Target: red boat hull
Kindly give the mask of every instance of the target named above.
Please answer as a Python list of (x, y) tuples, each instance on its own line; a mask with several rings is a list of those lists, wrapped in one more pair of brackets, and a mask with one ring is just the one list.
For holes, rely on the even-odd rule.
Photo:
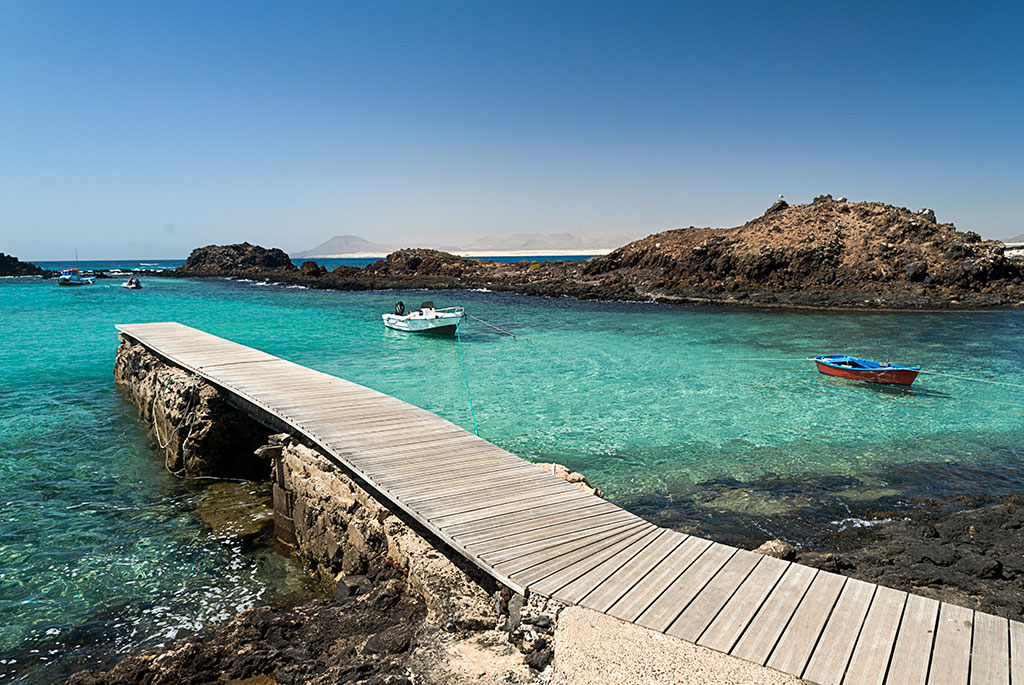
[(827, 375), (866, 382), (904, 385), (908, 386), (912, 384), (918, 375), (918, 370), (912, 369), (867, 369), (837, 368), (816, 361), (817, 367), (820, 373)]

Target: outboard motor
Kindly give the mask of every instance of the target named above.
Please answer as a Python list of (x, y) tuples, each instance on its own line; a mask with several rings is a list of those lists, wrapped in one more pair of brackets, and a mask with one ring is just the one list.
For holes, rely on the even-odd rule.
[(405, 311), (405, 306), (402, 301), (398, 301), (395, 305), (395, 314), (399, 316), (404, 315)]

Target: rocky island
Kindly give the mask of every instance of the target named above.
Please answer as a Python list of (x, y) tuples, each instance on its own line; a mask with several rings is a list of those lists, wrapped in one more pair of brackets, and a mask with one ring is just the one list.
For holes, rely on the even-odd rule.
[(50, 273), (33, 264), (21, 261), (13, 256), (0, 252), (0, 277), (29, 276), (42, 276)]
[(982, 240), (978, 233), (958, 231), (952, 223), (940, 223), (931, 209), (915, 211), (878, 202), (853, 202), (823, 194), (807, 204), (791, 205), (780, 199), (761, 216), (735, 228), (684, 228), (657, 233), (585, 262), (568, 261), (501, 263), (470, 259), (428, 249), (403, 249), (363, 268), (341, 266), (330, 272), (312, 260), (295, 267), (284, 252), (252, 245), (210, 246), (194, 250), (185, 265), (170, 274), (183, 277), (236, 277), (342, 290), (421, 288), (436, 289), (481, 288), (544, 296), (570, 296), (582, 299), (653, 300), (664, 302), (767, 306), (934, 308), (970, 308), (1012, 305), (1024, 301), (1024, 264), (1006, 257), (1002, 242)]

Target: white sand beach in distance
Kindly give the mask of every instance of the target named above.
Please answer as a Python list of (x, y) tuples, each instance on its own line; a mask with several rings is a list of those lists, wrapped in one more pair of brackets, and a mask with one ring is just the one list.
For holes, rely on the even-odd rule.
[[(477, 251), (467, 251), (451, 252), (450, 254), (471, 258), (502, 257), (541, 257), (578, 256), (582, 255), (593, 256), (605, 255), (617, 248), (592, 248), (590, 249), (519, 251), (509, 250)], [(359, 259), (384, 258), (391, 253), (369, 252), (361, 252), (357, 253), (330, 254), (301, 257), (295, 259)]]

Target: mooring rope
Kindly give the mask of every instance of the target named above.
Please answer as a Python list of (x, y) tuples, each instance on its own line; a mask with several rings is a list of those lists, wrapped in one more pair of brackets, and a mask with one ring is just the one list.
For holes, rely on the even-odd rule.
[(475, 434), (479, 437), (479, 433), (473, 405), (469, 382), (468, 379), (468, 374), (465, 362), (463, 348), (461, 341), (461, 337), (458, 326), (456, 326), (456, 334), (458, 342), (461, 363), (470, 407), (474, 430)]
[(974, 377), (970, 377), (925, 370), (922, 370), (918, 373), (947, 377), (962, 380), (987, 383), (1000, 385), (1019, 388), (1024, 388), (1024, 384), (1020, 384)]
[(539, 341), (520, 335), (513, 333), (481, 319), (467, 312), (466, 316), (475, 320), (493, 329), (511, 337), (517, 341), (521, 339), (528, 342), (537, 344), (552, 345), (549, 343)]

